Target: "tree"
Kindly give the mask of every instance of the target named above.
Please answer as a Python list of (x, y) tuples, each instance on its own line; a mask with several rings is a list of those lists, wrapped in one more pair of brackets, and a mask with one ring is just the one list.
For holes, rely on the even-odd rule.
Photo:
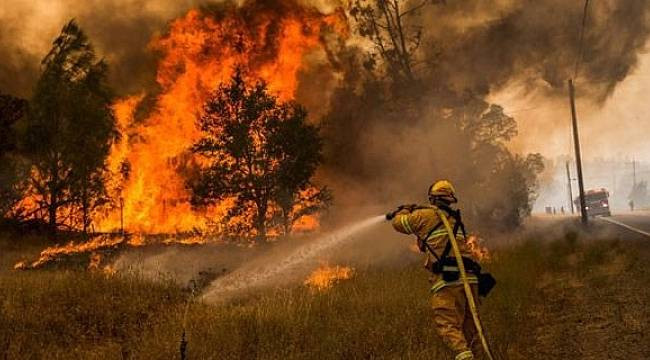
[(470, 203), (476, 218), (486, 220), (497, 228), (510, 229), (519, 226), (524, 218), (530, 215), (538, 186), (538, 176), (544, 169), (543, 157), (539, 154), (529, 154), (524, 157), (510, 152), (506, 145), (517, 133), (517, 125), (514, 118), (506, 114), (501, 106), (475, 99), (471, 101), (467, 101), (452, 120), (459, 129), (461, 135), (466, 141), (465, 156), (467, 168), (463, 170), (470, 181), (465, 184)]
[(27, 109), (27, 101), (7, 95), (0, 94), (0, 165), (0, 203), (0, 217), (7, 216), (11, 210), (14, 210), (16, 205), (22, 197), (25, 185), (23, 180), (25, 176), (23, 163), (17, 153), (17, 136), (14, 127), (17, 122), (24, 116)]
[(366, 68), (373, 69), (379, 64), (383, 63), (389, 76), (398, 83), (403, 82), (411, 82), (416, 79), (414, 72), (414, 66), (416, 62), (416, 52), (422, 42), (422, 28), (408, 20), (429, 4), (442, 2), (434, 0), (420, 0), (416, 1), (402, 0), (353, 0), (349, 6), (349, 11), (357, 26), (357, 32), (362, 36), (370, 40), (375, 50), (369, 54), (369, 58), (366, 64)]
[[(112, 94), (107, 84), (107, 64), (102, 60), (97, 60), (95, 53), (85, 34), (73, 20), (63, 27), (61, 34), (56, 38), (50, 51), (42, 62), (42, 72), (35, 89), (28, 115), (23, 126), (22, 147), (32, 166), (30, 183), (38, 208), (47, 210), (47, 218), (52, 233), (61, 225), (76, 227), (80, 223), (84, 233), (89, 228), (92, 210), (102, 203), (105, 194), (103, 176), (106, 158), (112, 142), (117, 136), (114, 118), (111, 108)], [(60, 220), (59, 213), (63, 207), (66, 211), (66, 217)]]
[(330, 197), (327, 189), (314, 187), (311, 180), (321, 160), (322, 141), (317, 127), (306, 123), (307, 113), (301, 106), (293, 102), (281, 103), (274, 96), (270, 95), (264, 82), (256, 82), (254, 86), (248, 87), (241, 70), (237, 69), (229, 84), (221, 84), (205, 104), (204, 112), (198, 121), (203, 137), (192, 146), (191, 151), (198, 155), (204, 165), (188, 181), (188, 187), (192, 193), (192, 205), (203, 206), (217, 203), (227, 199), (234, 199), (234, 204), (223, 221), (227, 222), (236, 217), (250, 220), (238, 221), (237, 228), (228, 230), (238, 235), (255, 235), (258, 242), (266, 239), (269, 228), (281, 222), (285, 233), (289, 232), (293, 223), (300, 218), (325, 206)]

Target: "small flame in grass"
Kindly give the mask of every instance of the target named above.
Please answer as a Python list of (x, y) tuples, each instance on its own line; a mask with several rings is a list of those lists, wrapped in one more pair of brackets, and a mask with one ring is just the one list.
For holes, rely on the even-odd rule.
[(98, 253), (94, 252), (92, 253), (91, 253), (89, 261), (88, 270), (96, 270), (98, 269), (102, 259), (101, 255)]
[(107, 265), (102, 269), (105, 275), (108, 276), (112, 276), (116, 274), (117, 273), (117, 269), (112, 265), (108, 264), (110, 265)]
[(470, 235), (467, 239), (466, 243), (468, 251), (478, 260), (489, 260), (491, 257), (489, 251), (485, 246), (481, 245), (482, 240), (478, 236), (474, 235)]
[(109, 250), (127, 247), (132, 248), (160, 244), (168, 246), (177, 245), (184, 245), (188, 246), (202, 244), (207, 242), (205, 238), (199, 234), (185, 237), (179, 236), (173, 236), (163, 239), (157, 239), (153, 237), (148, 238), (141, 234), (134, 234), (125, 236), (99, 235), (86, 242), (76, 243), (72, 241), (64, 245), (58, 245), (46, 248), (40, 254), (38, 259), (30, 263), (26, 261), (17, 262), (14, 266), (14, 270), (22, 270), (39, 268), (49, 263), (63, 258), (69, 256), (80, 254), (89, 254), (89, 261), (88, 270), (96, 270), (100, 269), (102, 257), (101, 252), (105, 250)]
[(319, 291), (324, 291), (329, 289), (336, 283), (342, 280), (350, 279), (354, 274), (354, 268), (343, 266), (336, 266), (332, 267), (327, 265), (321, 265), (320, 267), (310, 274), (308, 278), (304, 282), (304, 284), (313, 289)]
[(112, 237), (101, 235), (90, 241), (82, 243), (78, 243), (70, 242), (66, 245), (49, 247), (43, 250), (40, 254), (39, 259), (33, 262), (28, 266), (22, 268), (38, 268), (65, 255), (71, 255), (81, 253), (93, 253), (97, 250), (115, 247), (124, 242), (124, 238), (120, 237)]

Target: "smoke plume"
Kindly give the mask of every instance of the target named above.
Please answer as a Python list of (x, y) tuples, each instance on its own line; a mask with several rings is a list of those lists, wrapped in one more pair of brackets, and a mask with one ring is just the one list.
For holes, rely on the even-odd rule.
[[(578, 58), (579, 95), (601, 104), (636, 67), (650, 33), (650, 2), (643, 0), (618, 1), (614, 0), (591, 1), (582, 46), (580, 41), (583, 2), (558, 0), (448, 0), (430, 5), (410, 20), (423, 34), (417, 57), (416, 74), (428, 85), (408, 107), (385, 110), (379, 88), (369, 81), (363, 66), (369, 45), (353, 33), (346, 39), (321, 39), (327, 46), (321, 51), (307, 54), (298, 77), (295, 99), (307, 106), (313, 121), (322, 123), (328, 146), (328, 166), (321, 175), (335, 190), (339, 204), (420, 200), (430, 181), (442, 177), (450, 178), (461, 184), (471, 184), (482, 171), (481, 164), (474, 164), (475, 174), (459, 170), (457, 164), (466, 160), (457, 151), (461, 137), (454, 128), (440, 119), (446, 116), (445, 109), (465, 107), (471, 112), (482, 106), (479, 102), (516, 83), (527, 92), (554, 98), (565, 94), (566, 79), (574, 77)], [(159, 54), (149, 45), (169, 32), (169, 24), (194, 7), (211, 8), (224, 1), (168, 0), (154, 2), (138, 0), (42, 1), (17, 1), (0, 9), (0, 90), (27, 97), (38, 75), (40, 61), (63, 24), (75, 17), (102, 56), (108, 60), (111, 70), (111, 82), (120, 95), (131, 95), (154, 88)], [(247, 16), (254, 16), (257, 8), (274, 9), (278, 14), (300, 5), (322, 13), (329, 13), (350, 2), (333, 0), (298, 0), (289, 2), (277, 0), (235, 1), (246, 6)]]

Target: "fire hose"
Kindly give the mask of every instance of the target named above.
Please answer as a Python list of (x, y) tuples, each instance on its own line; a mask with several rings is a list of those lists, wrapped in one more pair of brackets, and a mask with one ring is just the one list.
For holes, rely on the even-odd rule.
[(469, 284), (465, 267), (455, 236), (446, 215), (442, 211), (437, 210), (438, 214), (444, 225), (448, 235), (460, 273), (465, 293), (477, 332), (480, 338), (485, 353), (489, 360), (494, 360), (490, 350), (485, 336), (483, 330), (473, 293)]

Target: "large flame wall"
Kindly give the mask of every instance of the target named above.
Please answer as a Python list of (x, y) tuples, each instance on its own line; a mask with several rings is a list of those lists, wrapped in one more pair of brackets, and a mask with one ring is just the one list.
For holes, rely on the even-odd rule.
[[(138, 95), (117, 101), (114, 108), (123, 137), (113, 148), (108, 162), (113, 174), (112, 190), (114, 197), (123, 199), (123, 215), (118, 205), (98, 220), (99, 228), (105, 231), (119, 229), (122, 215), (125, 229), (132, 232), (154, 233), (187, 231), (205, 227), (210, 220), (218, 220), (228, 208), (228, 203), (200, 212), (193, 210), (188, 201), (189, 197), (179, 168), (191, 158), (188, 149), (199, 137), (196, 120), (208, 95), (221, 83), (229, 80), (236, 66), (242, 66), (249, 78), (266, 80), (270, 91), (282, 100), (293, 99), (298, 84), (297, 75), (304, 67), (303, 60), (305, 55), (320, 48), (323, 31), (340, 31), (342, 19), (338, 14), (328, 15), (296, 6), (286, 8), (281, 11), (244, 7), (222, 9), (215, 13), (193, 10), (172, 22), (168, 33), (153, 40), (151, 47), (162, 55), (158, 66), (157, 79), (160, 91), (155, 98), (155, 105), (143, 121), (134, 122), (134, 113), (145, 95)], [(120, 172), (127, 163), (128, 176), (122, 177)]]

